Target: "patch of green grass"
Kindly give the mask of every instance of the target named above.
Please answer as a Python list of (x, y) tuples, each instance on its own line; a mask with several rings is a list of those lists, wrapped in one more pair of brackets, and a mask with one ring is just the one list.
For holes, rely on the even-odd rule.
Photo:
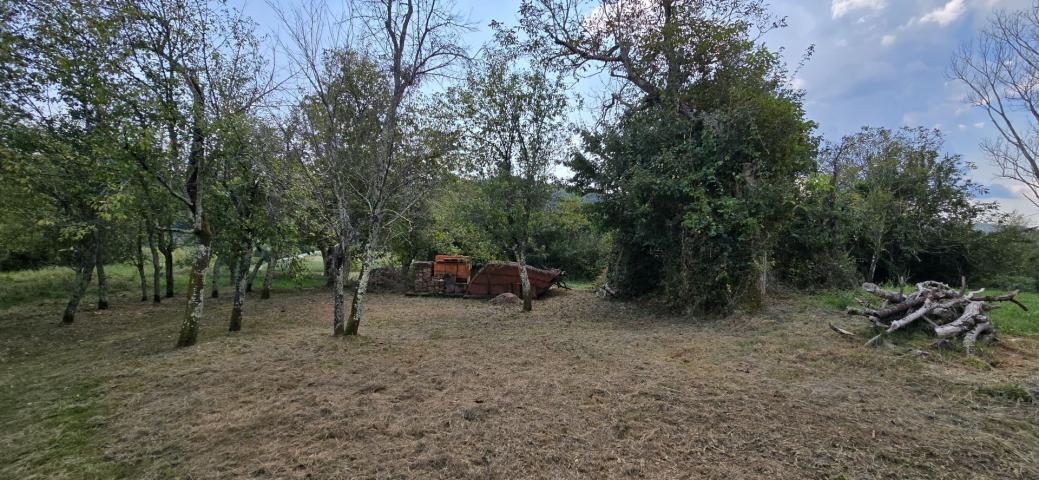
[(0, 454), (0, 475), (9, 478), (23, 478), (31, 471), (35, 478), (68, 478), (101, 479), (129, 478), (128, 467), (105, 458), (102, 425), (105, 412), (98, 395), (99, 379), (69, 386), (54, 392), (58, 397), (41, 399), (28, 405), (20, 405), (18, 394), (7, 394), (0, 398), (0, 405), (8, 415), (20, 408), (32, 408), (31, 416), (11, 416), (21, 427), (4, 422), (6, 427), (24, 429), (28, 426), (31, 434), (23, 436), (21, 441)]
[(1034, 399), (1032, 394), (1028, 390), (1017, 384), (1008, 383), (981, 387), (976, 390), (979, 394), (987, 395), (991, 397), (1000, 398), (1016, 402), (1032, 403)]
[[(1039, 294), (1022, 292), (1016, 298), (1030, 310), (1025, 311), (1016, 305), (1008, 302), (1001, 302), (999, 308), (989, 312), (989, 316), (996, 327), (997, 331), (1014, 335), (1039, 335)], [(1006, 292), (995, 290), (986, 290), (985, 295), (998, 295)]]
[(571, 289), (578, 290), (592, 290), (596, 287), (596, 283), (594, 279), (590, 280), (578, 279), (566, 279), (566, 283)]
[(842, 312), (848, 307), (856, 304), (855, 300), (857, 292), (850, 290), (833, 290), (816, 293), (811, 298), (816, 302), (825, 306), (831, 307)]
[[(62, 267), (48, 267), (43, 269), (0, 272), (0, 311), (25, 304), (66, 301), (75, 281), (73, 269)], [(288, 271), (288, 262), (284, 261), (279, 264), (272, 281), (272, 290), (286, 290), (302, 288), (318, 288), (325, 284), (321, 256), (307, 256), (299, 262), (300, 269), (293, 274)], [(108, 292), (111, 298), (124, 294), (134, 300), (141, 294), (137, 268), (127, 263), (109, 265), (105, 266)], [(187, 287), (188, 269), (182, 266), (187, 262), (175, 262), (174, 290), (178, 296), (183, 295)], [(87, 304), (96, 301), (97, 295), (96, 271), (82, 300)], [(232, 287), (226, 266), (222, 266), (218, 281), (225, 292)], [(258, 292), (262, 286), (266, 263), (258, 273), (254, 283), (254, 291)], [(152, 271), (150, 263), (146, 267), (147, 282), (151, 293)], [(206, 280), (207, 291), (214, 280), (212, 265)], [(161, 277), (160, 291), (165, 293), (165, 273)], [(186, 254), (179, 250), (174, 258), (183, 258)]]

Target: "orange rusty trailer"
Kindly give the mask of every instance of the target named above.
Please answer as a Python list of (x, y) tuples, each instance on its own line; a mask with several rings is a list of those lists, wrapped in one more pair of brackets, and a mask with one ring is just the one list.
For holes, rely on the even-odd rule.
[[(518, 296), (522, 296), (522, 289), (518, 262), (492, 262), (483, 266), (468, 284), (467, 296), (478, 297), (490, 297), (499, 295), (503, 293), (512, 293)], [(555, 269), (548, 270), (536, 268), (528, 265), (526, 267), (527, 273), (535, 298), (540, 297), (553, 285), (559, 280), (562, 274), (561, 270)]]
[[(522, 290), (518, 264), (514, 262), (492, 262), (485, 265), (472, 276), (470, 257), (458, 255), (436, 255), (434, 261), (415, 262), (415, 279), (413, 292), (422, 294), (427, 293), (445, 295), (464, 295), (468, 297), (489, 297), (507, 293), (522, 295)], [(543, 269), (527, 266), (527, 272), (535, 297), (540, 297), (554, 284), (561, 282), (562, 271), (555, 269)]]

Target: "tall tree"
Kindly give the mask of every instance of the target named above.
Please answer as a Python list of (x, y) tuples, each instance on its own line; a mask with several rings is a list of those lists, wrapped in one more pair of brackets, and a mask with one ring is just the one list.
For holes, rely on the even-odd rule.
[(551, 75), (543, 68), (517, 69), (513, 54), (501, 49), (487, 49), (480, 64), (470, 70), (463, 84), (452, 91), (450, 102), (457, 107), (458, 128), (462, 133), (470, 174), (483, 180), (479, 184), (483, 190), (480, 202), (474, 202), (473, 211), (478, 214), (479, 224), (490, 232), (514, 258), (519, 267), (525, 311), (532, 310), (532, 291), (526, 267), (532, 236), (552, 194), (552, 168), (561, 163), (567, 151), (565, 117), (568, 103), (560, 77)]
[[(134, 50), (133, 62), (124, 71), (149, 89), (167, 128), (168, 162), (164, 165), (141, 163), (141, 167), (186, 209), (195, 248), (189, 280), (186, 310), (177, 343), (181, 347), (193, 345), (197, 340), (198, 327), (203, 313), (205, 276), (209, 267), (214, 230), (209, 213), (204, 207), (207, 191), (212, 185), (211, 157), (215, 152), (213, 125), (227, 118), (247, 112), (270, 92), (271, 82), (265, 77), (249, 78), (258, 72), (246, 57), (254, 53), (256, 43), (251, 24), (234, 11), (216, 7), (202, 0), (148, 0), (124, 4), (124, 39)], [(181, 125), (188, 125), (187, 156), (182, 159)]]
[(753, 308), (762, 304), (778, 236), (788, 222), (797, 190), (796, 178), (810, 170), (815, 143), (810, 135), (814, 125), (804, 119), (800, 93), (790, 88), (783, 60), (759, 41), (763, 33), (783, 25), (759, 0), (668, 0), (653, 2), (558, 0), (526, 0), (521, 8), (522, 24), (530, 40), (525, 42), (543, 61), (579, 76), (594, 68), (614, 79), (599, 130), (585, 134), (585, 152), (570, 163), (577, 185), (599, 197), (596, 209), (607, 227), (616, 232), (613, 256), (608, 273), (610, 290), (624, 296), (656, 292), (674, 306), (696, 312), (724, 312), (740, 305)]
[(968, 101), (986, 113), (999, 134), (996, 138), (983, 142), (982, 147), (1000, 169), (1003, 177), (1016, 181), (1027, 188), (1026, 198), (1039, 207), (1039, 85), (1035, 80), (1039, 74), (1039, 3), (1020, 11), (996, 11), (988, 26), (980, 31), (976, 40), (963, 46), (953, 60), (950, 76), (960, 81), (969, 88)]
[[(125, 50), (114, 39), (116, 20), (107, 10), (90, 1), (69, 5), (47, 0), (35, 0), (17, 5), (3, 3), (0, 12), (11, 23), (4, 28), (2, 37), (10, 63), (5, 62), (2, 76), (5, 99), (14, 102), (1, 109), (6, 120), (0, 126), (3, 136), (3, 176), (11, 179), (7, 186), (17, 192), (15, 197), (39, 203), (24, 213), (36, 218), (39, 225), (53, 225), (67, 254), (62, 256), (76, 269), (76, 280), (62, 321), (72, 322), (85, 289), (96, 267), (103, 267), (104, 255), (109, 248), (106, 231), (117, 212), (124, 206), (126, 184), (119, 179), (119, 130), (127, 109), (126, 97), (133, 97), (112, 68), (125, 58)], [(99, 308), (107, 308), (103, 272), (99, 269)]]
[(380, 113), (381, 127), (372, 159), (357, 177), (357, 189), (366, 215), (366, 231), (362, 238), (361, 269), (352, 300), (350, 317), (345, 330), (345, 335), (357, 335), (362, 318), (365, 296), (383, 228), (408, 210), (427, 192), (431, 164), (439, 153), (422, 151), (428, 145), (415, 138), (408, 138), (406, 134), (409, 127), (402, 119), (413, 91), (430, 79), (444, 75), (455, 63), (468, 57), (459, 35), (470, 27), (454, 10), (451, 2), (440, 0), (365, 0), (360, 3), (358, 15), (361, 20), (362, 42), (377, 52), (389, 89), (389, 96)]
[[(334, 206), (331, 223), (334, 294), (333, 334), (356, 335), (361, 321), (365, 296), (383, 230), (410, 209), (424, 194), (441, 151), (421, 136), (429, 131), (413, 118), (407, 120), (406, 113), (418, 98), (414, 91), (427, 80), (443, 75), (452, 65), (466, 56), (458, 35), (468, 27), (448, 4), (434, 0), (368, 0), (356, 3), (352, 18), (337, 21), (323, 2), (309, 2), (294, 10), (278, 12), (289, 30), (290, 52), (303, 75), (309, 91), (301, 111), (309, 128), (309, 149), (323, 174), (315, 176), (315, 184), (323, 183), (333, 198), (320, 203)], [(342, 288), (355, 242), (361, 245), (361, 270), (353, 294), (349, 318), (344, 320)], [(345, 135), (357, 141), (345, 142)]]

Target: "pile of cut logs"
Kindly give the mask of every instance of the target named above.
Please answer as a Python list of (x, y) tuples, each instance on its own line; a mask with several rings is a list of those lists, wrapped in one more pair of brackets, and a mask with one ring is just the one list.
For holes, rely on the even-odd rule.
[[(993, 336), (996, 332), (986, 313), (998, 307), (992, 302), (1010, 302), (1027, 311), (1025, 306), (1015, 299), (1017, 290), (999, 296), (980, 296), (984, 289), (968, 292), (965, 287), (958, 290), (934, 280), (916, 284), (916, 291), (908, 294), (882, 289), (873, 283), (865, 283), (862, 289), (883, 300), (883, 304), (877, 307), (859, 299), (860, 307), (849, 307), (847, 314), (865, 316), (877, 327), (883, 329), (881, 333), (867, 341), (867, 347), (876, 343), (885, 335), (915, 325), (924, 325), (940, 339), (962, 338), (963, 347), (968, 354), (975, 355), (975, 346), (980, 339)], [(834, 327), (840, 333), (845, 334), (849, 333)]]

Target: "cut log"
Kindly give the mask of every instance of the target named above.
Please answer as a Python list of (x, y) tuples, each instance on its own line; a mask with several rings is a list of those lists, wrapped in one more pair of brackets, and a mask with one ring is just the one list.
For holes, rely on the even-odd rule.
[(994, 330), (991, 324), (987, 321), (979, 323), (967, 334), (964, 337), (963, 343), (965, 352), (969, 355), (976, 355), (975, 347), (979, 337), (984, 334), (993, 332)]
[(948, 324), (940, 326), (935, 329), (935, 334), (940, 338), (946, 338), (958, 335), (973, 328), (978, 322), (978, 318), (983, 316), (984, 303), (976, 301), (968, 304), (961, 316), (954, 321)]

